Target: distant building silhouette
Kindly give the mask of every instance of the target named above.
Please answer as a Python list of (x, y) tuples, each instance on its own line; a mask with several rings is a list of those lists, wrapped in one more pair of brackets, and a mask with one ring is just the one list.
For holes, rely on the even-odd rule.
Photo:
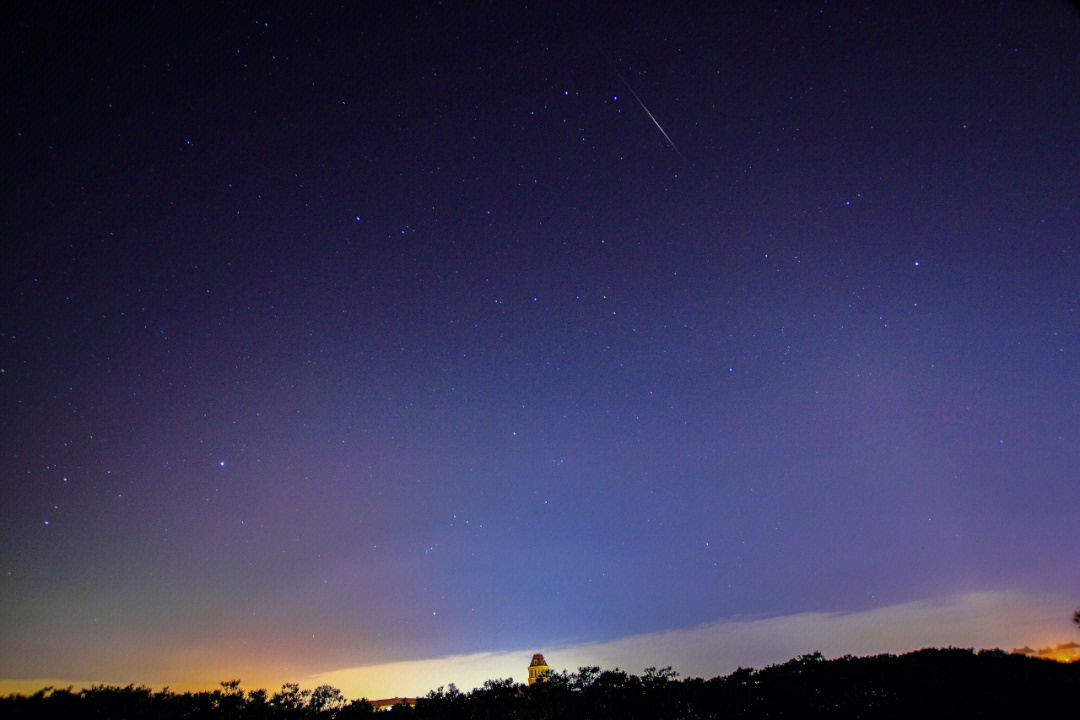
[(542, 682), (545, 680), (544, 676), (548, 673), (550, 669), (541, 653), (537, 653), (532, 656), (528, 669), (528, 684), (532, 685), (538, 682)]
[[(545, 676), (550, 670), (542, 653), (535, 653), (532, 657), (528, 669), (528, 685), (546, 681)], [(367, 701), (375, 711), (391, 711), (395, 706), (406, 705), (415, 708), (417, 697), (394, 697)]]
[(407, 705), (411, 707), (415, 706), (417, 698), (401, 697), (393, 697), (384, 699), (372, 700), (368, 701), (375, 711), (390, 711), (394, 707), (400, 705)]

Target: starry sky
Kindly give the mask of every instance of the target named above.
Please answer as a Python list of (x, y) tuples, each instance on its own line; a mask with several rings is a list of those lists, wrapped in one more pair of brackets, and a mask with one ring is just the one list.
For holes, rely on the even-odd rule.
[[(1080, 600), (1080, 179), (1080, 14), (1060, 1), (897, 4), (821, 1), (729, 4), (387, 3), (318, 11), (230, 3), (216, 8), (24, 8), (5, 22), (3, 101), (0, 105), (4, 260), (0, 267), (0, 679), (211, 685), (225, 678), (299, 680), (322, 672), (519, 651), (507, 673), (522, 679), (531, 650), (596, 646), (756, 619), (874, 617), (876, 611), (1006, 598), (1013, 617), (1042, 613), (1029, 642), (1074, 636), (1070, 612)], [(1000, 629), (973, 623), (960, 641), (995, 643)], [(632, 650), (640, 665), (666, 664), (644, 640)], [(730, 662), (755, 660), (753, 633)], [(948, 624), (918, 643), (952, 643)], [(904, 644), (894, 626), (884, 650)]]

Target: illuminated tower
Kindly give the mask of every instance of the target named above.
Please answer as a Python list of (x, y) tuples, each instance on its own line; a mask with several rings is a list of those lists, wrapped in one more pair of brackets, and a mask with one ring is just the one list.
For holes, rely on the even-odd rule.
[(541, 682), (545, 680), (543, 676), (547, 674), (550, 669), (541, 653), (537, 653), (533, 655), (528, 668), (528, 684), (531, 685), (537, 682)]

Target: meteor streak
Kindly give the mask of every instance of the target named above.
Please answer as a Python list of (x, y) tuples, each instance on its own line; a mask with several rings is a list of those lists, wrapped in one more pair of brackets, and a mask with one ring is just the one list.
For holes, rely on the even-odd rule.
[(616, 65), (597, 43), (597, 46), (620, 79), (660, 132), (668, 143), (684, 162), (687, 162), (685, 157), (677, 147), (655, 117), (643, 102), (636, 92), (618, 69)]

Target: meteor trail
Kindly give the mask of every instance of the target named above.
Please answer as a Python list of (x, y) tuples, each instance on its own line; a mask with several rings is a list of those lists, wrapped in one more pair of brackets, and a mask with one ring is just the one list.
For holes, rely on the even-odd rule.
[(661, 133), (668, 143), (684, 162), (687, 162), (686, 158), (677, 147), (666, 132), (629, 83), (611, 59), (597, 43), (598, 48), (620, 79), (642, 108), (649, 118)]

